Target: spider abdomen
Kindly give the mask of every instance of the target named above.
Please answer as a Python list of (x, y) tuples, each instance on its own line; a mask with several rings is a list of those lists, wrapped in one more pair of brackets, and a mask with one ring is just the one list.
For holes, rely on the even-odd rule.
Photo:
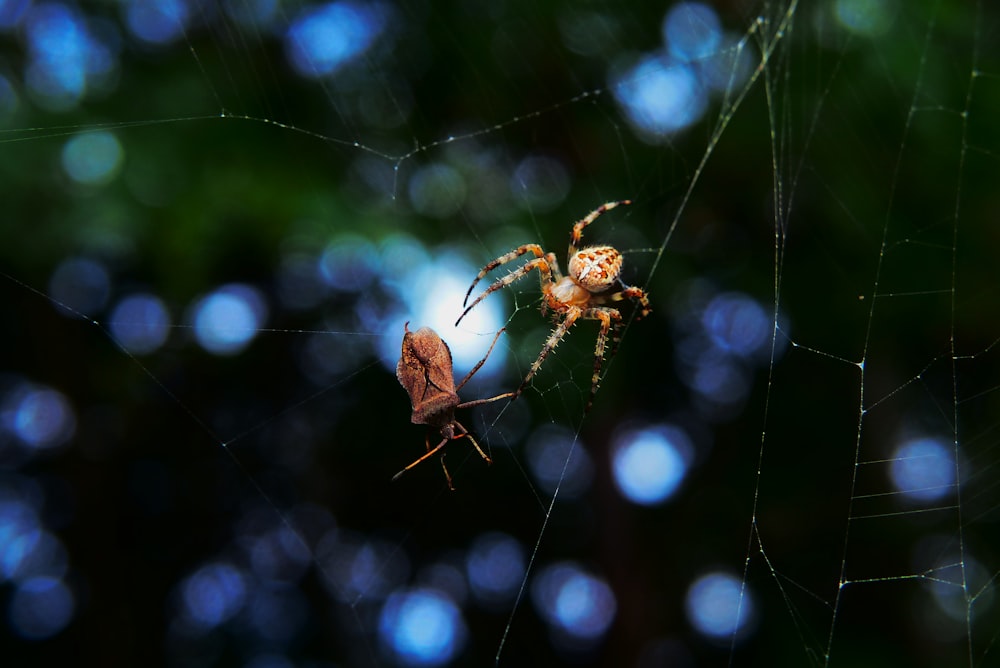
[(577, 283), (591, 293), (599, 293), (607, 290), (614, 285), (618, 279), (622, 269), (623, 259), (621, 253), (611, 246), (593, 246), (577, 251), (569, 260), (568, 267), (569, 273)]

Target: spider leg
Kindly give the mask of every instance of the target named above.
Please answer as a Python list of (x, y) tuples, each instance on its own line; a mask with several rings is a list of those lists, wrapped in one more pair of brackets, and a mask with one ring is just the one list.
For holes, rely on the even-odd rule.
[(469, 401), (459, 404), (455, 407), (456, 409), (473, 407), (502, 399), (516, 396), (514, 392), (507, 392), (488, 398)]
[[(614, 336), (616, 343), (618, 339), (619, 325), (621, 321), (621, 314), (615, 309), (604, 307), (599, 307), (583, 310), (582, 317), (588, 319), (596, 319), (602, 321), (596, 344), (591, 389), (585, 409), (584, 414), (588, 413), (591, 407), (599, 385), (601, 369), (603, 362), (608, 333), (612, 326), (612, 320), (614, 320)], [(617, 348), (617, 342), (613, 347)]]
[(523, 380), (518, 388), (513, 394), (515, 398), (521, 394), (536, 373), (547, 356), (559, 343), (576, 320), (584, 313), (579, 307), (570, 307), (561, 323), (552, 332), (543, 347), (538, 357)]
[(525, 244), (500, 257), (494, 259), (482, 268), (470, 286), (463, 302), (463, 306), (465, 306), (473, 290), (480, 280), (486, 276), (491, 271), (501, 265), (514, 260), (524, 254), (531, 252), (538, 258), (544, 257), (545, 253), (539, 245), (535, 244)]
[(540, 271), (539, 276), (540, 287), (543, 297), (540, 308), (540, 310), (543, 316), (547, 315), (548, 309), (548, 301), (544, 298), (548, 293), (548, 289), (554, 286), (557, 282), (562, 280), (563, 276), (560, 270), (557, 258), (554, 253), (549, 252), (545, 256), (545, 260), (549, 263), (550, 273), (546, 274)]
[(505, 328), (501, 328), (497, 333), (485, 355), (470, 371), (461, 381), (456, 387), (454, 391), (457, 393), (468, 381), (483, 365), (491, 353), (497, 342), (500, 336), (505, 330)]
[(613, 358), (616, 356), (621, 340), (622, 334), (621, 321), (619, 320), (614, 325), (612, 332), (612, 344), (611, 351), (608, 358)]
[(622, 200), (618, 201), (607, 202), (591, 212), (586, 216), (575, 224), (572, 230), (570, 243), (568, 257), (572, 257), (577, 250), (578, 245), (582, 238), (583, 229), (604, 213), (621, 205), (627, 205), (631, 204), (631, 200)]
[[(472, 369), (462, 380), (455, 389), (456, 394), (466, 383), (483, 365), (495, 346), (500, 336), (506, 330), (502, 327), (497, 333), (486, 354)], [(514, 392), (507, 392), (490, 398), (474, 400), (461, 403), (454, 407), (457, 409), (476, 406), (513, 396)], [(470, 435), (470, 438), (478, 451), (479, 447), (475, 442)]]
[(636, 319), (640, 319), (652, 313), (647, 294), (643, 289), (636, 287), (622, 284), (622, 290), (614, 293), (596, 296), (592, 303), (601, 304), (609, 302), (618, 302), (630, 299), (637, 303)]
[(638, 303), (640, 308), (636, 314), (636, 319), (640, 319), (647, 316), (652, 310), (650, 306), (647, 294), (643, 289), (632, 286), (624, 286), (623, 290), (616, 294), (621, 295), (616, 299), (630, 299)]
[[(545, 281), (552, 282), (552, 268), (539, 247), (535, 246), (541, 255), (535, 259), (516, 269), (493, 283), (466, 308), (456, 322), (456, 327), (466, 315), (480, 302), (490, 294), (509, 285), (536, 268), (542, 273), (543, 286)], [(525, 252), (518, 249), (511, 253)], [(479, 277), (472, 283), (474, 287)], [(491, 268), (488, 264), (484, 271)], [(508, 254), (512, 258), (517, 255)], [(499, 263), (500, 258), (494, 262)], [(470, 286), (470, 294), (472, 289)]]
[[(635, 319), (640, 319), (648, 315), (652, 310), (649, 304), (647, 293), (640, 288), (631, 286), (624, 285), (621, 291), (608, 295), (601, 296), (601, 303), (618, 301), (622, 301), (626, 299), (631, 299), (637, 302), (638, 309), (635, 313)], [(614, 357), (616, 355), (621, 338), (620, 319), (616, 324), (613, 332), (612, 345), (610, 357)]]

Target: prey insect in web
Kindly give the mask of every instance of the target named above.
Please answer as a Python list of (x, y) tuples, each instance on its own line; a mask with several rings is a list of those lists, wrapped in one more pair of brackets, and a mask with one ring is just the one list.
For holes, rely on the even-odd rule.
[[(458, 392), (484, 364), (504, 330), (498, 331), (485, 355), (457, 385), (454, 381), (452, 357), (448, 346), (432, 328), (424, 327), (410, 333), (407, 322), (404, 327), (401, 356), (397, 366), (397, 378), (408, 394), (412, 405), (411, 423), (431, 426), (426, 439), (427, 452), (393, 476), (393, 481), (420, 463), (440, 452), (441, 463), (450, 489), (454, 489), (452, 478), (445, 463), (443, 448), (451, 440), (467, 438), (482, 458), (490, 465), (491, 460), (464, 426), (455, 419), (455, 410), (475, 406), (514, 396), (511, 392), (484, 399), (461, 402)], [(436, 432), (441, 439), (436, 446), (431, 447), (431, 435)]]

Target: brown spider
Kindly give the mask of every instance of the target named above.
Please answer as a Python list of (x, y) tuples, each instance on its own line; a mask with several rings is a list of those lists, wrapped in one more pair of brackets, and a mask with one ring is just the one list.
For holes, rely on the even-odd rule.
[[(630, 199), (603, 204), (573, 226), (568, 255), (568, 276), (562, 276), (555, 253), (545, 253), (538, 244), (525, 244), (491, 261), (480, 271), (467, 292), (464, 305), (478, 282), (494, 269), (530, 252), (535, 258), (494, 282), (465, 309), (455, 325), (473, 308), (490, 294), (511, 284), (535, 269), (539, 270), (543, 299), (541, 309), (544, 315), (550, 309), (557, 324), (520, 386), (513, 394), (514, 399), (523, 391), (544, 360), (578, 319), (600, 320), (601, 325), (597, 340), (591, 390), (585, 412), (589, 410), (598, 387), (608, 331), (614, 326), (614, 348), (620, 337), (619, 327), (623, 318), (618, 310), (603, 304), (626, 299), (634, 300), (640, 308), (636, 318), (644, 317), (651, 312), (646, 292), (640, 288), (625, 285), (620, 278), (623, 262), (622, 254), (612, 246), (600, 245), (577, 249), (584, 228), (604, 213), (620, 205), (631, 204)], [(621, 290), (610, 292), (613, 286), (620, 286)]]
[[(435, 447), (431, 447), (429, 430), (426, 439), (427, 452), (396, 474), (393, 480), (441, 450), (449, 440), (468, 438), (481, 456), (488, 464), (493, 463), (467, 430), (454, 417), (455, 410), (479, 405), (512, 396), (510, 392), (485, 399), (461, 402), (457, 393), (484, 364), (504, 329), (498, 331), (486, 354), (456, 386), (454, 382), (451, 353), (447, 345), (433, 329), (424, 327), (410, 333), (407, 322), (404, 327), (401, 356), (397, 366), (397, 378), (408, 394), (412, 405), (411, 423), (425, 424), (435, 429), (442, 439)], [(441, 463), (450, 489), (454, 490), (452, 480), (441, 453)]]

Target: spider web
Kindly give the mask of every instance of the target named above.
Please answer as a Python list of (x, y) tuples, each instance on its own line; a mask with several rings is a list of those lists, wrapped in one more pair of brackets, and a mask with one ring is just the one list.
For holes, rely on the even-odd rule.
[[(129, 8), (43, 4), (5, 8), (2, 161), (7, 209), (0, 248), (6, 321), (0, 370), (0, 563), (5, 643), (16, 664), (52, 661), (237, 665), (786, 665), (983, 666), (998, 663), (998, 277), (993, 256), (998, 105), (997, 17), (989, 7), (840, 1), (816, 6), (791, 2), (717, 6), (720, 40), (701, 52), (678, 55), (684, 39), (704, 33), (700, 7), (682, 33), (660, 33), (670, 8), (491, 6), (194, 4), (180, 17), (147, 20)], [(549, 332), (534, 276), (485, 300), (459, 328), (451, 327), (476, 268), (523, 242), (540, 243), (563, 263), (571, 224), (603, 201), (633, 199), (586, 228), (585, 243), (610, 243), (626, 254), (625, 281), (648, 291), (654, 314), (637, 322), (626, 304), (622, 343), (606, 361), (593, 410), (586, 415), (596, 323), (577, 323), (517, 401), (489, 404), (456, 416), (492, 456), (490, 468), (461, 440), (446, 449), (456, 493), (430, 461), (390, 484), (392, 475), (422, 452), (423, 429), (410, 424), (406, 396), (392, 374), (405, 321), (435, 327), (452, 347), (458, 379), (482, 356), (499, 327), (507, 329), (486, 365), (461, 392), (463, 400), (492, 396), (519, 384)], [(80, 26), (107, 50), (86, 61), (86, 91), (73, 99), (73, 81), (46, 82), (38, 26), (51, 17)], [(355, 51), (298, 53), (311, 37), (303, 20), (321, 10), (361, 31), (344, 39)], [(692, 70), (704, 94), (665, 118), (636, 100), (674, 95)]]

